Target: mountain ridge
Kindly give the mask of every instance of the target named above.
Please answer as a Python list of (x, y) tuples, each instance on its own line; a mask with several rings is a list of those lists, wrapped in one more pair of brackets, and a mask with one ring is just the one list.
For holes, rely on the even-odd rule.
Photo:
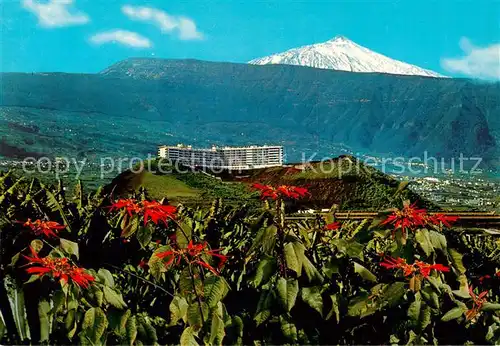
[(447, 78), (436, 72), (426, 69), (398, 60), (390, 58), (382, 54), (373, 51), (354, 42), (343, 36), (338, 36), (325, 42), (308, 45), (290, 49), (286, 51), (251, 60), (249, 64), (261, 65), (272, 64), (281, 64), (305, 66), (327, 69), (339, 70), (353, 72), (374, 72), (403, 75), (417, 75), (431, 77)]
[[(458, 157), (459, 153), (472, 157), (498, 158), (500, 138), (500, 98), (500, 83), (493, 84), (479, 83), (463, 79), (440, 78), (376, 73), (358, 73), (285, 65), (255, 65), (187, 60), (148, 59), (127, 59), (111, 66), (100, 74), (56, 74), (40, 75), (5, 73), (0, 75), (2, 95), (0, 106), (5, 119), (26, 126), (35, 125), (40, 128), (38, 133), (30, 134), (29, 145), (19, 130), (19, 139), (14, 139), (13, 130), (0, 134), (8, 138), (9, 143), (33, 152), (45, 142), (50, 149), (63, 147), (80, 152), (90, 151), (101, 153), (123, 152), (144, 155), (155, 150), (156, 145), (183, 142), (199, 146), (215, 144), (234, 145), (273, 143), (285, 145), (289, 160), (300, 161), (302, 154), (318, 153), (315, 159), (340, 154), (334, 147), (339, 145), (371, 153), (386, 153), (421, 157), (425, 150), (439, 157)], [(60, 126), (60, 131), (55, 135), (51, 131)], [(52, 119), (58, 119), (57, 123), (48, 127)]]

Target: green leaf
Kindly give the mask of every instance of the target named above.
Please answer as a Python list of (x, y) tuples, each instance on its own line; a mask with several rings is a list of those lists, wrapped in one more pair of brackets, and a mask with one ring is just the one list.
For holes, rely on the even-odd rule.
[(253, 279), (253, 284), (257, 287), (268, 282), (270, 278), (276, 271), (276, 262), (275, 258), (268, 256), (263, 256), (257, 267), (255, 275)]
[(229, 291), (229, 285), (223, 277), (217, 276), (210, 276), (204, 280), (204, 298), (209, 307), (212, 308), (216, 307), (218, 303), (226, 296)]
[(447, 241), (445, 235), (444, 235), (439, 232), (432, 230), (429, 233), (430, 238), (432, 246), (436, 249), (439, 249), (444, 252), (447, 250)]
[(280, 277), (277, 283), (277, 288), (278, 296), (282, 305), (289, 313), (295, 304), (296, 300), (299, 290), (299, 285), (296, 279), (287, 279)]
[(136, 323), (138, 326), (138, 336), (140, 337), (141, 341), (142, 342), (143, 342), (147, 345), (156, 345), (158, 340), (156, 330), (151, 324), (148, 317), (142, 316), (137, 316), (136, 319)]
[(464, 256), (454, 249), (448, 249), (448, 252), (451, 258), (451, 262), (452, 262), (454, 268), (461, 274), (465, 274), (466, 270), (466, 269), (463, 264), (462, 258)]
[(2, 318), (0, 318), (0, 340), (2, 340), (5, 335), (7, 331), (7, 329), (4, 322)]
[(73, 338), (74, 334), (76, 331), (77, 324), (76, 323), (76, 310), (72, 309), (67, 312), (67, 313), (64, 321), (66, 330), (67, 330), (67, 335), (70, 340)]
[(303, 245), (299, 243), (301, 245), (295, 245), (295, 242), (290, 242), (284, 245), (284, 250), (285, 260), (288, 268), (296, 272), (299, 277), (301, 275), (302, 265), (301, 259), (303, 258), (304, 249)]
[(169, 308), (171, 315), (171, 320), (170, 325), (175, 325), (181, 319), (183, 319), (185, 323), (187, 320), (186, 313), (187, 315), (187, 310), (189, 305), (184, 297), (175, 296), (170, 304)]
[(466, 299), (471, 298), (469, 291), (463, 290), (453, 290), (452, 293), (456, 296), (461, 298), (465, 298)]
[(91, 305), (96, 305), (100, 307), (103, 304), (104, 296), (102, 289), (98, 286), (96, 285), (92, 285), (86, 290), (85, 291), (85, 297), (89, 302), (94, 303)]
[(363, 279), (368, 281), (377, 282), (377, 280), (376, 276), (363, 266), (355, 262), (354, 261), (354, 266), (355, 272), (359, 274)]
[(18, 253), (16, 253), (13, 257), (12, 255), (11, 261), (9, 265), (12, 267), (14, 267), (19, 259), (21, 254), (19, 251)]
[(185, 328), (180, 338), (180, 345), (183, 346), (197, 346), (199, 345), (195, 338), (196, 335), (197, 337), (197, 333), (194, 327), (189, 327)]
[(323, 316), (323, 301), (321, 293), (321, 287), (317, 286), (313, 286), (315, 287), (303, 287), (301, 290), (301, 296), (302, 300), (315, 310), (322, 316)]
[(445, 322), (457, 319), (463, 315), (466, 310), (467, 312), (467, 308), (461, 307), (455, 307), (447, 312), (441, 319), (441, 320)]
[(297, 329), (291, 318), (288, 316), (281, 315), (279, 318), (281, 326), (281, 330), (283, 334), (286, 338), (292, 342), (296, 342), (297, 340)]
[(39, 239), (34, 239), (36, 240), (31, 241), (30, 245), (36, 253), (40, 252), (42, 249), (44, 244), (42, 243), (44, 242)]
[[(128, 223), (125, 224), (122, 230), (121, 237), (128, 238), (130, 237), (138, 230), (140, 221), (139, 222), (139, 218), (136, 214), (130, 219), (128, 219)], [(127, 219), (124, 218), (125, 222)]]
[(264, 290), (261, 293), (254, 318), (256, 322), (257, 326), (261, 324), (267, 320), (270, 317), (271, 313), (271, 308), (274, 298), (272, 291)]
[(40, 344), (49, 340), (50, 328), (49, 314), (51, 309), (49, 303), (45, 300), (43, 300), (39, 302), (38, 309), (40, 328)]
[(420, 293), (415, 294), (415, 301), (411, 303), (408, 312), (408, 316), (413, 325), (417, 328), (418, 331), (422, 331), (430, 324), (431, 320), (431, 310), (429, 306), (428, 306), (422, 301)]
[(148, 261), (149, 273), (151, 273), (156, 280), (160, 280), (162, 273), (166, 272), (168, 270), (165, 267), (163, 260), (157, 256), (155, 255), (161, 252), (163, 252), (171, 250), (171, 247), (167, 245), (164, 246), (162, 246), (155, 250)]
[(130, 316), (127, 320), (125, 329), (128, 342), (130, 346), (134, 345), (135, 342), (137, 337), (138, 331), (137, 327), (136, 318), (135, 316)]
[(304, 272), (305, 272), (307, 277), (308, 277), (309, 282), (315, 282), (322, 283), (324, 280), (323, 276), (322, 276), (316, 268), (309, 260), (306, 256), (307, 255), (303, 254), (301, 260)]
[(26, 318), (25, 307), (25, 303), (23, 290), (19, 288), (15, 288), (13, 293), (14, 297), (14, 306), (13, 313), (16, 324), (18, 330), (19, 336), (23, 341), (27, 338), (28, 326)]
[(98, 278), (100, 278), (103, 283), (109, 287), (112, 288), (114, 287), (114, 279), (112, 274), (109, 270), (101, 268), (100, 268), (97, 274)]
[(379, 308), (376, 304), (372, 305), (372, 301), (367, 297), (369, 296), (365, 293), (357, 296), (350, 300), (348, 307), (348, 316), (354, 317), (358, 317), (362, 318), (370, 315), (376, 312)]
[(82, 332), (84, 336), (90, 340), (93, 344), (97, 344), (104, 333), (108, 325), (108, 321), (106, 316), (103, 311), (99, 308), (91, 308), (85, 313), (82, 325)]
[(332, 307), (325, 319), (328, 320), (335, 314), (337, 325), (340, 321), (340, 316), (339, 301), (338, 294), (333, 294), (335, 295), (330, 295), (330, 298), (332, 302)]
[(335, 239), (331, 242), (337, 249), (340, 252), (352, 258), (356, 258), (363, 261), (364, 259), (363, 253), (364, 245), (358, 242), (354, 239), (347, 240), (345, 239)]
[(219, 303), (217, 309), (215, 309), (212, 315), (212, 319), (211, 326), (209, 342), (210, 345), (222, 345), (223, 340), (225, 336), (225, 325), (223, 319), (223, 314), (222, 303)]
[(202, 327), (203, 323), (207, 320), (209, 313), (209, 309), (206, 303), (202, 301), (201, 305), (198, 302), (199, 301), (195, 301), (189, 305), (187, 312), (187, 322), (188, 322), (190, 326), (196, 327), (197, 329)]
[(199, 268), (193, 267), (192, 269), (193, 275), (193, 279), (190, 272), (189, 268), (185, 268), (181, 271), (179, 279), (179, 283), (180, 293), (185, 296), (190, 296), (188, 295), (195, 294), (201, 296), (204, 292), (203, 283), (200, 278)]
[(148, 227), (140, 227), (138, 231), (136, 236), (139, 242), (139, 243), (143, 249), (147, 247), (147, 245), (151, 242), (152, 236), (152, 230)]
[(53, 306), (50, 313), (53, 314), (57, 314), (61, 309), (64, 306), (66, 298), (64, 292), (60, 290), (59, 290), (55, 292), (52, 300), (53, 302)]
[(126, 332), (126, 328), (127, 322), (131, 315), (131, 310), (117, 310), (113, 309), (108, 312), (108, 319), (110, 328), (116, 335), (121, 336), (125, 336)]
[(181, 222), (180, 225), (182, 228), (182, 230), (178, 228), (176, 230), (176, 241), (180, 248), (186, 248), (191, 238), (191, 231), (192, 227), (189, 227), (185, 222)]
[(329, 278), (332, 278), (333, 275), (336, 274), (340, 273), (340, 268), (341, 264), (339, 260), (340, 259), (333, 258), (332, 257), (328, 263), (323, 267), (323, 271), (325, 275)]
[(481, 311), (499, 311), (500, 309), (500, 304), (496, 303), (484, 303), (481, 309)]
[(66, 227), (66, 229), (69, 233), (73, 233), (68, 220), (66, 217), (66, 214), (63, 208), (59, 202), (56, 197), (44, 184), (40, 183), (40, 185), (43, 191), (44, 191), (47, 198), (47, 205), (50, 209), (54, 211), (58, 211)]
[(123, 309), (127, 307), (127, 306), (122, 297), (121, 293), (118, 293), (114, 290), (107, 286), (103, 286), (104, 299), (105, 299), (107, 303), (108, 303), (114, 307), (119, 309)]
[(427, 286), (422, 290), (420, 292), (422, 296), (425, 300), (427, 304), (429, 304), (432, 308), (439, 309), (440, 304), (439, 302), (439, 298), (438, 296), (431, 286)]
[(421, 229), (416, 232), (415, 239), (422, 249), (427, 257), (431, 255), (434, 251), (434, 248), (431, 241), (429, 233), (427, 229)]
[(383, 291), (383, 295), (382, 298), (386, 303), (389, 307), (393, 307), (397, 305), (406, 292), (406, 283), (404, 282), (395, 282), (385, 287), (387, 288)]
[(60, 246), (63, 251), (67, 254), (70, 255), (74, 255), (78, 260), (79, 256), (79, 247), (77, 243), (61, 238), (60, 239)]

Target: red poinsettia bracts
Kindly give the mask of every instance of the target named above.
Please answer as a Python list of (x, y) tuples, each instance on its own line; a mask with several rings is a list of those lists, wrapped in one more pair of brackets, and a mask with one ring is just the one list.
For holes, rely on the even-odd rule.
[(176, 211), (176, 207), (169, 205), (162, 205), (161, 203), (154, 201), (151, 202), (147, 201), (142, 201), (142, 211), (144, 215), (144, 225), (146, 225), (150, 218), (154, 224), (158, 224), (159, 221), (163, 221), (166, 225), (168, 219), (174, 219)]
[(489, 275), (486, 275), (479, 277), (478, 281), (482, 284), (485, 281), (491, 279), (491, 276)]
[(271, 199), (275, 200), (281, 197), (284, 198), (298, 199), (307, 196), (309, 193), (307, 188), (294, 186), (282, 185), (278, 187), (274, 187), (270, 185), (263, 185), (259, 183), (253, 183), (252, 188), (261, 191), (261, 199), (271, 198)]
[(427, 211), (424, 209), (420, 209), (416, 208), (416, 203), (410, 205), (406, 203), (402, 210), (397, 210), (392, 213), (386, 220), (382, 222), (382, 225), (390, 224), (394, 225), (394, 228), (397, 229), (401, 228), (404, 235), (406, 232), (406, 230), (413, 230), (418, 227), (426, 224), (427, 218)]
[(428, 278), (432, 270), (443, 272), (449, 272), (450, 268), (445, 266), (441, 264), (432, 264), (425, 263), (421, 261), (416, 261), (414, 265), (418, 267), (420, 271), (420, 273), (424, 278)]
[(404, 276), (408, 276), (413, 274), (416, 270), (416, 268), (412, 265), (407, 264), (405, 259), (401, 258), (396, 258), (396, 259), (389, 256), (385, 257), (382, 263), (380, 263), (381, 266), (387, 269), (399, 269), (403, 270), (403, 272)]
[(466, 312), (466, 320), (469, 321), (473, 319), (478, 315), (480, 311), (483, 306), (487, 301), (486, 297), (488, 293), (488, 291), (484, 291), (477, 295), (473, 292), (473, 287), (469, 285), (469, 293), (473, 301), (473, 305), (472, 308), (467, 311)]
[(174, 219), (177, 210), (175, 206), (169, 205), (164, 205), (159, 202), (155, 201), (145, 201), (137, 202), (132, 199), (123, 199), (118, 201), (111, 205), (110, 211), (119, 210), (126, 210), (126, 211), (130, 217), (137, 215), (143, 215), (144, 219), (144, 226), (150, 221), (157, 225), (161, 221), (166, 224), (169, 219)]
[(172, 249), (155, 254), (158, 257), (165, 260), (164, 265), (168, 267), (174, 264), (177, 265), (184, 259), (188, 264), (197, 264), (209, 270), (216, 275), (219, 275), (218, 271), (203, 259), (203, 256), (215, 257), (219, 259), (218, 269), (222, 268), (227, 260), (227, 256), (219, 254), (220, 250), (221, 249), (209, 250), (207, 242), (195, 244), (191, 240), (185, 249)]
[(120, 199), (111, 205), (110, 210), (111, 211), (120, 210), (125, 209), (129, 215), (130, 216), (140, 213), (141, 209), (140, 206), (135, 200), (131, 199)]
[(302, 187), (292, 186), (282, 185), (277, 188), (278, 193), (279, 193), (283, 196), (294, 199), (298, 199), (304, 197), (309, 194), (308, 190), (306, 188)]
[(23, 223), (23, 226), (30, 228), (36, 236), (42, 235), (48, 238), (58, 238), (57, 232), (67, 227), (56, 222), (50, 221), (43, 221), (39, 219), (33, 222), (29, 219)]
[(439, 213), (440, 214), (435, 214), (428, 217), (428, 222), (435, 225), (440, 226), (442, 225), (449, 228), (452, 227), (452, 223), (456, 222), (459, 218), (458, 216), (454, 216), (446, 215)]
[(325, 227), (326, 230), (338, 230), (341, 226), (342, 225), (338, 222), (334, 222), (327, 224)]
[(95, 281), (95, 278), (91, 275), (87, 273), (86, 273), (84, 269), (76, 266), (73, 266), (69, 274), (69, 275), (71, 279), (74, 283), (82, 288), (88, 288), (93, 281)]
[(427, 278), (429, 277), (432, 270), (443, 272), (449, 272), (450, 268), (440, 264), (429, 264), (421, 261), (417, 261), (413, 264), (408, 264), (405, 259), (401, 258), (394, 258), (387, 256), (380, 265), (387, 269), (401, 269), (405, 277), (412, 275), (420, 274), (422, 277)]
[(70, 280), (81, 288), (88, 288), (95, 279), (92, 275), (86, 273), (84, 269), (69, 263), (68, 258), (56, 258), (48, 257), (40, 258), (35, 250), (31, 247), (29, 247), (31, 252), (32, 257), (23, 255), (29, 262), (27, 265), (33, 265), (25, 270), (27, 273), (41, 277), (45, 276), (49, 276), (55, 279), (59, 279), (62, 284), (66, 284)]
[(275, 200), (279, 197), (279, 195), (277, 191), (273, 186), (269, 185), (263, 185), (259, 183), (253, 183), (252, 188), (260, 191), (261, 193), (261, 199), (271, 198)]

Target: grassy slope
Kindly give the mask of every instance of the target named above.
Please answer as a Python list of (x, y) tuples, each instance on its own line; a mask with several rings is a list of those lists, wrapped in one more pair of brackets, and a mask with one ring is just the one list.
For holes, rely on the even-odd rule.
[(149, 172), (145, 172), (142, 182), (142, 186), (147, 189), (150, 196), (156, 199), (160, 199), (165, 197), (174, 202), (199, 198), (203, 192), (190, 186), (171, 175), (155, 175)]
[(330, 161), (313, 163), (308, 167), (301, 167), (301, 165), (291, 165), (287, 167), (278, 167), (242, 172), (239, 177), (232, 175), (222, 175), (226, 179), (237, 179), (243, 182), (257, 182), (274, 185), (288, 185), (307, 186), (311, 193), (310, 197), (301, 202), (302, 207), (321, 208), (328, 208), (335, 204), (339, 205), (342, 209), (369, 209), (374, 210), (400, 205), (402, 199), (408, 199), (412, 201), (416, 201), (422, 206), (433, 209), (437, 208), (433, 204), (425, 200), (415, 193), (407, 189), (398, 192), (400, 182), (382, 173), (371, 167), (360, 164), (356, 167), (357, 161), (352, 157), (341, 157)]

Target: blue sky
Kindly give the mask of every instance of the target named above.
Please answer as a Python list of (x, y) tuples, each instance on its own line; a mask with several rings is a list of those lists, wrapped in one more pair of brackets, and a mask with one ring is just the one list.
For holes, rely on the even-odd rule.
[(500, 79), (500, 2), (492, 0), (387, 1), (377, 0), (309, 1), (262, 0), (258, 1), (206, 0), (153, 0), (149, 1), (127, 0), (0, 0), (1, 47), (0, 66), (1, 71), (23, 71), (97, 72), (117, 61), (130, 57), (189, 58), (217, 61), (243, 62), (303, 45), (326, 41), (337, 35), (343, 35), (361, 45), (388, 56), (451, 76), (465, 76), (492, 79)]

